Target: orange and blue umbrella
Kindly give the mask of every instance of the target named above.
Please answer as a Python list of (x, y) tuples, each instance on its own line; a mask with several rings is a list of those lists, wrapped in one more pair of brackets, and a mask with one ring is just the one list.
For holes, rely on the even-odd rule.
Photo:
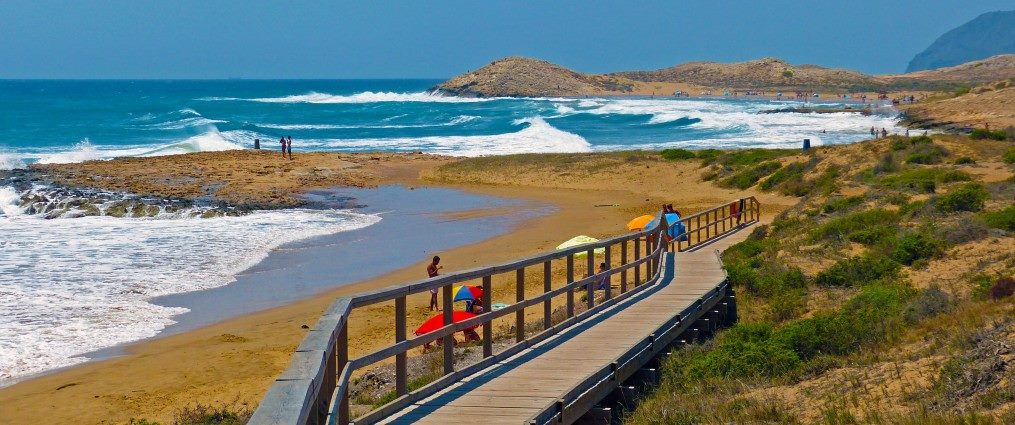
[(654, 220), (654, 216), (650, 215), (643, 215), (633, 219), (627, 223), (627, 230), (641, 230), (645, 228), (646, 224)]

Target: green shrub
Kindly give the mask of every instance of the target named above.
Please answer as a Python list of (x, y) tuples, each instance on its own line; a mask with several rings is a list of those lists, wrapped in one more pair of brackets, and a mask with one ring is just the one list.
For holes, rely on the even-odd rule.
[(969, 86), (960, 86), (959, 88), (955, 90), (954, 94), (955, 96), (959, 96), (964, 95), (969, 93), (971, 89)]
[[(726, 166), (734, 167), (741, 166), (750, 166), (773, 160), (785, 156), (796, 153), (796, 150), (757, 149), (746, 149), (719, 153), (714, 157), (714, 161)], [(706, 151), (700, 151), (698, 157), (703, 159), (702, 153)]]
[(983, 217), (988, 226), (1004, 230), (1011, 232), (1015, 232), (1015, 205), (1011, 205), (1001, 210), (982, 213)]
[(967, 156), (964, 156), (957, 158), (953, 163), (957, 165), (972, 164), (976, 164), (975, 160)]
[(893, 138), (890, 143), (890, 147), (892, 151), (900, 151), (906, 149), (910, 146), (910, 142), (902, 138)]
[(969, 137), (974, 140), (982, 140), (986, 139), (993, 140), (1005, 140), (1007, 136), (1006, 132), (1003, 130), (993, 130), (979, 129), (975, 129), (970, 133)]
[(798, 366), (800, 361), (797, 355), (785, 345), (779, 344), (771, 340), (772, 325), (764, 323), (736, 324), (719, 337), (713, 349), (691, 359), (685, 367), (685, 377), (694, 380), (713, 378), (744, 378), (780, 375)]
[(858, 286), (868, 284), (883, 278), (895, 277), (899, 269), (899, 264), (885, 257), (866, 254), (841, 260), (819, 273), (815, 278), (815, 282), (820, 285), (833, 286)]
[(826, 239), (833, 238), (841, 239), (845, 238), (852, 233), (870, 228), (877, 225), (893, 225), (898, 221), (899, 215), (895, 212), (883, 209), (873, 209), (849, 214), (829, 221), (815, 229), (811, 234), (810, 239), (815, 242)]
[(782, 165), (777, 161), (768, 161), (741, 171), (733, 175), (722, 181), (722, 186), (729, 187), (734, 187), (740, 189), (746, 189), (756, 184), (762, 177), (766, 176), (779, 169)]
[(913, 291), (901, 285), (874, 285), (866, 288), (847, 302), (839, 312), (823, 313), (785, 325), (772, 333), (772, 339), (792, 349), (804, 361), (823, 354), (847, 354), (867, 344), (881, 341), (899, 332), (901, 328), (898, 317)]
[(889, 240), (895, 236), (898, 230), (895, 227), (887, 225), (875, 225), (850, 233), (847, 237), (847, 239), (853, 242), (860, 243), (867, 246), (871, 246), (879, 244)]
[(936, 164), (941, 162), (943, 157), (947, 156), (948, 154), (947, 150), (940, 146), (932, 144), (921, 144), (915, 146), (911, 152), (907, 156), (905, 162), (913, 164)]
[(989, 195), (985, 188), (980, 183), (969, 183), (952, 190), (945, 194), (938, 197), (934, 200), (934, 205), (939, 211), (947, 213), (961, 211), (972, 211), (974, 212), (982, 210)]
[(875, 175), (888, 174), (898, 172), (901, 168), (899, 164), (896, 160), (893, 154), (889, 152), (880, 157), (878, 161), (873, 168), (873, 172)]
[(862, 204), (864, 200), (864, 196), (858, 195), (857, 196), (845, 197), (832, 197), (828, 199), (821, 209), (822, 213), (829, 214), (836, 212), (851, 209)]
[(911, 265), (917, 260), (928, 259), (940, 254), (943, 250), (939, 242), (922, 233), (908, 233), (898, 238), (895, 242), (891, 255), (892, 259), (902, 264)]
[(794, 76), (794, 75), (793, 71), (789, 70), (785, 70), (782, 72), (782, 76), (786, 78), (790, 78)]
[(665, 149), (660, 152), (663, 159), (670, 160), (683, 160), (697, 158), (694, 152), (684, 149)]
[(1015, 164), (1015, 148), (1009, 148), (1003, 153), (1002, 158), (1003, 162), (1007, 164)]
[(719, 156), (723, 154), (722, 150), (712, 149), (704, 149), (696, 152), (696, 157), (702, 160), (702, 166), (709, 165), (713, 163), (717, 160)]
[(961, 171), (944, 168), (930, 167), (922, 167), (910, 169), (898, 174), (882, 177), (879, 182), (883, 186), (895, 189), (904, 190), (914, 190), (920, 192), (933, 193), (936, 189), (936, 184), (971, 180), (969, 174)]
[(910, 137), (910, 142), (912, 145), (923, 144), (929, 144), (933, 142), (932, 138), (929, 136), (923, 135), (919, 135), (921, 136), (915, 136), (911, 138)]
[(781, 183), (794, 179), (801, 179), (807, 167), (807, 163), (803, 162), (794, 162), (778, 170), (770, 176), (760, 183), (759, 188), (763, 190), (770, 190), (772, 189)]

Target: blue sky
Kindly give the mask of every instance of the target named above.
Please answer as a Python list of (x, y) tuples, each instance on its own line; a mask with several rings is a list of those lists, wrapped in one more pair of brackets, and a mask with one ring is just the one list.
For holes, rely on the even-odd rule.
[(691, 60), (738, 61), (776, 55), (789, 61), (855, 69), (870, 73), (901, 73), (911, 58), (940, 35), (986, 11), (1015, 9), (1015, 0), (937, 1), (780, 1), (547, 1), (535, 2), (451, 1), (156, 1), (98, 1), (2, 0), (0, 8), (0, 78), (351, 78), (448, 77), (508, 55), (534, 56), (587, 72), (656, 69)]

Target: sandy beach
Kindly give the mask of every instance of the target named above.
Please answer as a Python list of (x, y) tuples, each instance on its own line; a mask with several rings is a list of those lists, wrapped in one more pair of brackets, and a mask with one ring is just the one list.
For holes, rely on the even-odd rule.
[[(125, 347), (124, 355), (65, 369), (0, 389), (4, 423), (27, 423), (44, 413), (54, 422), (95, 423), (123, 423), (134, 417), (168, 422), (180, 407), (197, 404), (255, 406), (276, 375), (284, 369), (305, 331), (301, 326), (315, 322), (318, 316), (336, 297), (420, 279), (427, 259), (421, 255), (413, 265), (364, 281), (348, 285), (282, 306), (237, 317), (189, 331), (157, 338)], [(410, 187), (447, 187), (484, 195), (532, 201), (554, 206), (554, 213), (520, 223), (507, 234), (442, 252), (447, 273), (550, 250), (562, 241), (580, 233), (600, 238), (624, 232), (623, 225), (631, 216), (652, 211), (665, 201), (689, 213), (740, 195), (736, 190), (722, 189), (700, 179), (699, 163), (691, 161), (668, 162), (651, 153), (605, 153), (595, 154), (529, 155), (493, 158), (478, 167), (437, 168), (451, 160), (444, 158), (389, 163), (374, 167), (364, 166), (358, 172), (369, 172), (372, 184), (399, 184)], [(377, 346), (391, 330), (382, 307), (352, 318), (353, 356)], [(129, 169), (139, 159), (128, 162), (87, 163), (80, 167), (95, 173)], [(201, 156), (233, 155), (239, 159), (250, 153), (236, 152), (157, 158), (152, 161), (205, 161)], [(776, 211), (793, 204), (795, 199), (768, 194), (761, 201)], [(427, 315), (425, 298), (410, 299), (410, 320)], [(234, 181), (246, 180), (245, 172), (233, 171)], [(469, 216), (490, 214), (484, 210), (459, 213)], [(548, 160), (558, 164), (552, 169), (539, 165)], [(75, 166), (64, 166), (66, 172), (77, 173)]]

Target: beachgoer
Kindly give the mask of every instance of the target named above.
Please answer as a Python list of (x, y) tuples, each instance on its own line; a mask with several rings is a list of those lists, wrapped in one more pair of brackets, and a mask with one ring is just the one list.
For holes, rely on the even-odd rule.
[(288, 155), (290, 160), (292, 160), (292, 141), (291, 136), (288, 136), (287, 145)]
[[(598, 279), (596, 289), (599, 290), (604, 290), (609, 285), (610, 275), (606, 275)], [(603, 274), (607, 272), (607, 266), (605, 262), (601, 262), (599, 266), (599, 270), (598, 270), (597, 274)]]
[[(440, 260), (440, 256), (434, 256), (431, 263), (427, 268), (427, 273), (430, 278), (436, 277), (439, 275), (439, 271), (443, 266), (439, 265)], [(437, 288), (431, 288), (430, 291), (431, 296), (429, 308), (432, 312), (433, 310), (440, 311), (437, 300), (438, 290)]]
[(737, 225), (741, 224), (740, 223), (741, 211), (741, 203), (739, 200), (731, 203), (730, 206), (730, 215), (736, 218)]
[(283, 158), (287, 157), (286, 156), (286, 141), (285, 137), (282, 137), (281, 139), (280, 137), (281, 151)]
[(905, 137), (909, 138), (910, 136), (908, 127), (905, 131)]
[(881, 132), (881, 136), (882, 138), (886, 138), (888, 135), (888, 133), (886, 129), (884, 128), (882, 128)]
[(872, 126), (870, 129), (870, 135), (875, 138), (877, 138), (877, 132), (875, 128), (875, 127)]

